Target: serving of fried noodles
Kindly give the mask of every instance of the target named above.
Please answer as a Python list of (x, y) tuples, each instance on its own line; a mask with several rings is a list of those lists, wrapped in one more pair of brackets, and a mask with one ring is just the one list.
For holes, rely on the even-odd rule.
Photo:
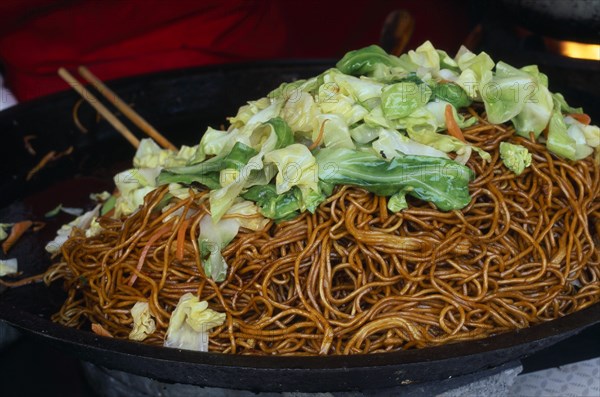
[[(312, 214), (306, 212), (292, 220), (277, 224), (270, 222), (262, 231), (243, 230), (222, 252), (229, 266), (226, 281), (218, 283), (205, 276), (197, 241), (200, 220), (209, 213), (206, 190), (194, 190), (187, 200), (170, 199), (176, 203), (164, 213), (156, 209), (168, 190), (162, 186), (146, 196), (144, 204), (136, 213), (121, 219), (99, 218), (104, 230), (99, 236), (86, 238), (83, 232), (77, 230), (63, 246), (61, 253), (45, 276), (47, 283), (62, 278), (69, 296), (53, 320), (68, 326), (89, 327), (90, 323), (98, 324), (116, 338), (127, 338), (132, 328), (130, 309), (137, 301), (148, 301), (156, 322), (156, 331), (143, 342), (162, 346), (171, 314), (182, 294), (190, 292), (207, 301), (212, 309), (226, 314), (226, 322), (210, 332), (209, 351), (224, 353), (298, 355), (373, 353), (430, 346), (485, 337), (549, 321), (587, 307), (600, 300), (600, 168), (591, 158), (573, 162), (551, 155), (543, 144), (514, 135), (513, 127), (482, 122), (464, 131), (467, 141), (492, 154), (489, 163), (474, 155), (467, 164), (477, 175), (470, 185), (471, 202), (465, 209), (441, 212), (431, 204), (410, 198), (409, 208), (397, 213), (388, 212), (386, 199), (356, 187), (341, 186)], [(519, 176), (507, 170), (499, 158), (499, 144), (505, 140), (525, 146), (533, 156), (532, 164)]]

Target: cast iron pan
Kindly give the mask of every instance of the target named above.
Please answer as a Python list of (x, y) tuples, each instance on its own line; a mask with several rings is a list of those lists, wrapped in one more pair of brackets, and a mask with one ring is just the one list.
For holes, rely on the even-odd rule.
[[(56, 282), (50, 289), (40, 284), (7, 290), (0, 294), (0, 318), (30, 334), (88, 361), (110, 368), (150, 377), (163, 381), (258, 391), (331, 391), (387, 388), (403, 384), (437, 380), (483, 370), (523, 357), (568, 337), (600, 321), (600, 304), (554, 321), (485, 339), (431, 348), (361, 356), (312, 357), (238, 356), (177, 350), (100, 337), (88, 331), (63, 327), (51, 322), (48, 317), (59, 308), (65, 295)], [(80, 108), (80, 120), (90, 131), (83, 135), (72, 122), (71, 111), (78, 98), (75, 93), (65, 92), (12, 108), (0, 114), (1, 157), (3, 166), (0, 170), (0, 218), (2, 222), (39, 218), (59, 203), (69, 206), (89, 205), (88, 193), (112, 188), (111, 177), (119, 170), (128, 167), (134, 150), (103, 121), (97, 122), (94, 114), (86, 104)], [(176, 143), (196, 144), (207, 125), (218, 126), (247, 100), (259, 98), (282, 82), (314, 75), (332, 65), (325, 62), (292, 62), (202, 68), (148, 75), (111, 82), (110, 86), (154, 125)], [(70, 218), (65, 216), (50, 221), (42, 232), (27, 234), (10, 253), (17, 258), (25, 276), (41, 272), (49, 265), (49, 258), (43, 248), (58, 226)], [(73, 145), (74, 153), (48, 166), (26, 183), (25, 176), (43, 155), (52, 150), (61, 151)], [(24, 135), (36, 135), (31, 142), (37, 153), (34, 157), (24, 149)]]

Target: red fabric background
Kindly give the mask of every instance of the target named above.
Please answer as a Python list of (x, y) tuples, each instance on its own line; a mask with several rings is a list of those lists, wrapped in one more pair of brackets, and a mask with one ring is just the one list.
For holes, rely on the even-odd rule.
[(84, 63), (103, 80), (155, 71), (199, 65), (276, 58), (337, 58), (349, 50), (378, 42), (382, 24), (389, 12), (400, 7), (409, 10), (416, 19), (416, 28), (409, 47), (413, 48), (428, 38), (437, 46), (453, 53), (468, 32), (464, 1), (456, 0), (445, 1), (373, 0), (366, 2), (336, 1), (216, 0), (193, 1), (139, 0), (106, 0), (102, 1), (68, 0), (4, 0), (0, 5), (0, 57), (7, 83), (19, 100), (25, 100), (68, 88), (55, 74), (59, 66), (73, 68)]

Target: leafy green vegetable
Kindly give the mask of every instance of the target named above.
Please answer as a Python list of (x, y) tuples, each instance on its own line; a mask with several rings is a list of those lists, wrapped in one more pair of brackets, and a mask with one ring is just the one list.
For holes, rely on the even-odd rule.
[(112, 194), (102, 205), (101, 209), (100, 210), (100, 214), (101, 216), (105, 215), (109, 212), (115, 207), (116, 201), (116, 197)]
[(209, 193), (209, 198), (212, 217), (215, 222), (219, 221), (243, 190), (251, 185), (253, 172), (260, 172), (264, 169), (263, 156), (277, 148), (278, 137), (272, 124), (265, 123), (255, 128), (252, 132), (250, 142), (252, 146), (260, 149), (256, 155), (249, 159), (246, 165), (240, 169), (234, 181), (219, 189), (213, 190)]
[(62, 203), (61, 203), (56, 206), (56, 207), (49, 211), (44, 214), (45, 219), (46, 218), (50, 218), (54, 217), (59, 214), (62, 208)]
[(546, 147), (552, 152), (562, 157), (573, 160), (576, 160), (576, 143), (574, 139), (567, 134), (567, 127), (562, 115), (559, 111), (554, 111), (550, 120)]
[(158, 178), (157, 183), (161, 185), (173, 183), (180, 183), (188, 185), (195, 183), (205, 186), (210, 189), (217, 189), (221, 187), (220, 181), (220, 177), (218, 172), (214, 172), (205, 174), (177, 174), (167, 171), (162, 171)]
[(562, 112), (566, 113), (579, 114), (583, 113), (583, 109), (581, 107), (577, 108), (571, 107), (566, 101), (563, 95), (559, 93), (554, 93), (553, 92), (552, 97), (555, 102), (560, 108)]
[(8, 235), (6, 231), (14, 225), (11, 223), (0, 223), (0, 242), (8, 237)]
[(487, 114), (488, 121), (495, 124), (503, 123), (517, 116), (522, 110), (528, 97), (528, 87), (533, 87), (535, 84), (534, 80), (530, 75), (500, 61), (496, 66), (496, 75), (487, 74), (481, 79), (482, 89), (482, 96)]
[(115, 203), (115, 217), (132, 214), (142, 204), (145, 196), (157, 187), (157, 178), (161, 171), (161, 167), (150, 168), (130, 169), (115, 175), (114, 180), (116, 186), (120, 193)]
[[(197, 164), (189, 166), (172, 168), (167, 168), (165, 171), (171, 174), (189, 175), (198, 176), (218, 172), (224, 169), (232, 169), (239, 170), (254, 156), (258, 153), (255, 149), (241, 142), (236, 142), (230, 152), (222, 158), (218, 156)], [(176, 180), (169, 180), (169, 182), (180, 182)]]
[(187, 164), (187, 163), (196, 156), (197, 147), (182, 146), (178, 153), (167, 149), (163, 149), (155, 143), (152, 139), (147, 138), (141, 140), (133, 160), (133, 164), (135, 168), (175, 167)]
[(532, 160), (532, 156), (526, 148), (520, 145), (517, 145), (506, 142), (500, 142), (500, 155), (504, 165), (512, 171), (517, 175), (519, 175), (530, 165)]
[(399, 66), (400, 64), (396, 58), (388, 54), (380, 47), (376, 45), (372, 45), (361, 49), (348, 52), (344, 56), (335, 66), (343, 73), (355, 76), (367, 75), (375, 73), (378, 68), (382, 66), (395, 67)]
[(564, 120), (567, 127), (566, 133), (575, 141), (575, 159), (582, 159), (592, 154), (594, 150), (593, 148), (598, 146), (600, 142), (600, 129), (595, 126), (587, 126), (580, 123), (570, 117), (565, 117)]
[(465, 91), (458, 85), (454, 83), (443, 83), (435, 85), (433, 89), (432, 98), (437, 98), (453, 105), (454, 108), (461, 108), (470, 106), (472, 102)]
[(193, 294), (189, 292), (181, 296), (177, 305), (171, 314), (168, 327), (165, 338), (164, 346), (174, 348), (201, 351), (208, 351), (208, 336), (211, 329), (223, 324), (226, 318), (226, 314), (217, 312), (209, 308), (207, 301), (199, 301), (199, 298)]
[[(261, 98), (255, 101), (250, 101), (245, 105), (240, 107), (237, 112), (236, 116), (227, 118), (230, 124), (237, 128), (239, 128), (247, 124), (252, 117), (261, 111), (269, 107), (272, 103), (269, 95), (269, 98)], [(300, 81), (297, 83), (301, 83)]]
[(482, 52), (476, 55), (465, 47), (463, 45), (459, 50), (455, 59), (458, 66), (461, 71), (472, 70), (480, 80), (487, 72), (491, 71), (494, 67), (494, 63), (490, 56), (486, 53)]
[(402, 82), (387, 86), (383, 91), (381, 97), (382, 109), (385, 117), (391, 120), (402, 118), (409, 116), (412, 112), (426, 104), (431, 96), (431, 89), (425, 84), (420, 85), (410, 82)]
[[(273, 127), (273, 128), (277, 137), (276, 149), (284, 148), (294, 143), (294, 136), (292, 131), (289, 125), (280, 117), (275, 117), (266, 122)], [(258, 153), (255, 150), (254, 154)]]
[(275, 185), (269, 184), (268, 185), (256, 186), (251, 187), (249, 190), (241, 195), (244, 199), (252, 201), (256, 203), (260, 209), (261, 214), (266, 217), (277, 221), (281, 221), (291, 219), (298, 215), (299, 211), (305, 206), (302, 203), (302, 193), (299, 188), (295, 187), (282, 194), (278, 194)]
[(2, 277), (10, 274), (14, 274), (18, 272), (18, 261), (15, 257), (10, 259), (0, 259), (0, 277)]
[(347, 125), (351, 125), (361, 121), (368, 112), (366, 108), (359, 104), (351, 97), (349, 93), (343, 91), (335, 82), (331, 81), (332, 82), (324, 82), (318, 89), (318, 95), (316, 99), (321, 112), (330, 114), (334, 113), (343, 118)]
[(330, 114), (326, 115), (319, 115), (316, 119), (316, 127), (314, 130), (312, 138), (314, 142), (323, 129), (323, 142), (324, 146), (330, 148), (341, 147), (354, 149), (355, 145), (352, 139), (347, 125), (341, 116), (334, 114)]
[(568, 127), (567, 131), (569, 135), (573, 137), (580, 143), (584, 143), (589, 146), (594, 148), (600, 146), (600, 127), (593, 125), (586, 125), (571, 117), (572, 116), (568, 116), (563, 119)]
[(324, 86), (331, 82), (330, 86), (334, 89), (340, 90), (342, 93), (350, 95), (356, 102), (363, 104), (369, 103), (369, 100), (380, 97), (383, 89), (385, 85), (382, 83), (370, 78), (362, 76), (359, 78), (349, 75), (341, 73), (337, 69), (332, 69), (324, 74)]
[(347, 149), (323, 149), (317, 155), (317, 162), (319, 166), (319, 179), (332, 184), (351, 185), (362, 187), (380, 196), (390, 196), (409, 187), (413, 189), (408, 194), (426, 201), (432, 202), (441, 210), (461, 209), (471, 201), (467, 185), (474, 175), (470, 169), (451, 160), (422, 156), (398, 156), (389, 161), (383, 160), (373, 153), (355, 151)]
[(46, 251), (53, 254), (59, 252), (61, 247), (71, 234), (72, 230), (75, 228), (86, 231), (86, 236), (90, 237), (99, 231), (99, 225), (94, 229), (90, 230), (90, 226), (94, 223), (95, 219), (98, 217), (101, 205), (99, 203), (95, 208), (79, 216), (67, 224), (61, 226), (61, 227), (57, 232), (56, 237), (45, 246)]
[(294, 144), (285, 148), (272, 151), (266, 154), (264, 158), (264, 163), (272, 163), (276, 165), (279, 171), (276, 177), (276, 186), (278, 194), (284, 193), (294, 186), (305, 187), (314, 190), (318, 190), (317, 180), (316, 160), (306, 146), (301, 144)]
[(402, 59), (408, 57), (413, 64), (417, 66), (417, 68), (428, 72), (429, 73), (436, 73), (440, 68), (440, 56), (437, 50), (435, 49), (430, 41), (426, 41), (420, 46), (415, 50), (411, 50), (405, 55), (401, 56)]
[(137, 301), (130, 311), (133, 319), (133, 328), (129, 335), (129, 339), (138, 341), (142, 341), (155, 332), (156, 326), (148, 301)]
[(520, 113), (515, 116), (512, 121), (518, 134), (527, 138), (530, 132), (534, 133), (537, 138), (546, 127), (550, 119), (554, 105), (552, 96), (547, 87), (547, 76), (539, 72), (537, 66), (532, 65), (521, 68), (522, 71), (528, 74), (533, 78), (533, 82), (524, 87), (519, 87), (519, 89), (525, 90), (525, 102), (523, 108)]
[(200, 233), (198, 240), (205, 274), (217, 282), (225, 280), (228, 266), (220, 251), (227, 246), (236, 237), (241, 223), (234, 219), (225, 219), (215, 222), (210, 215), (205, 215), (200, 222)]
[(377, 126), (372, 126), (366, 123), (363, 123), (353, 128), (349, 131), (353, 141), (359, 144), (366, 144), (378, 138), (383, 127)]
[(297, 98), (291, 98), (286, 101), (281, 113), (281, 117), (287, 122), (294, 133), (299, 133), (304, 136), (310, 137), (313, 127), (313, 121), (316, 116), (321, 113), (319, 107), (312, 96), (302, 91)]
[(411, 155), (449, 158), (445, 153), (430, 146), (422, 144), (411, 139), (394, 130), (380, 128), (379, 137), (372, 145), (375, 152), (385, 159), (391, 159), (400, 155)]
[(387, 206), (390, 211), (395, 212), (399, 212), (404, 209), (408, 208), (408, 204), (406, 198), (406, 194), (412, 190), (412, 187), (407, 187), (403, 189), (391, 196), (388, 200)]
[(242, 199), (240, 196), (233, 205), (229, 209), (226, 214), (228, 218), (237, 221), (241, 227), (255, 231), (263, 229), (269, 221), (263, 217), (253, 216), (259, 214), (259, 207), (253, 202)]

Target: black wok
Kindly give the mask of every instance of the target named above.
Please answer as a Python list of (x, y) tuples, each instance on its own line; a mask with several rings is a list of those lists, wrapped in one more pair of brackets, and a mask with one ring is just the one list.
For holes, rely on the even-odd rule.
[[(57, 284), (49, 288), (39, 284), (8, 290), (0, 294), (0, 318), (25, 332), (95, 364), (164, 381), (259, 391), (324, 391), (386, 388), (408, 383), (437, 380), (487, 369), (523, 357), (568, 337), (600, 321), (600, 304), (551, 322), (481, 340), (424, 349), (363, 356), (305, 357), (253, 357), (182, 351), (99, 337), (90, 332), (63, 327), (51, 322), (48, 317), (60, 307), (65, 294)], [(61, 202), (69, 206), (86, 204), (88, 193), (111, 188), (111, 177), (118, 170), (127, 167), (134, 150), (103, 121), (97, 122), (95, 115), (87, 105), (81, 106), (79, 119), (90, 131), (84, 135), (74, 126), (71, 113), (78, 98), (75, 93), (65, 92), (15, 107), (0, 114), (1, 152), (3, 166), (0, 170), (0, 221), (5, 222), (40, 216)], [(110, 86), (160, 130), (177, 143), (195, 144), (207, 125), (217, 126), (247, 100), (258, 98), (282, 82), (313, 75), (329, 67), (329, 63), (300, 63), (296, 62), (241, 65), (193, 69), (137, 77), (111, 82)], [(49, 259), (43, 248), (58, 226), (67, 219), (58, 217), (39, 233), (26, 235), (10, 253), (19, 258), (20, 267), (26, 275), (38, 274), (48, 266)], [(24, 176), (50, 150), (60, 151), (74, 145), (74, 153), (44, 168), (27, 183)], [(26, 151), (23, 141), (24, 135), (36, 135), (31, 142), (38, 155), (33, 156)]]

